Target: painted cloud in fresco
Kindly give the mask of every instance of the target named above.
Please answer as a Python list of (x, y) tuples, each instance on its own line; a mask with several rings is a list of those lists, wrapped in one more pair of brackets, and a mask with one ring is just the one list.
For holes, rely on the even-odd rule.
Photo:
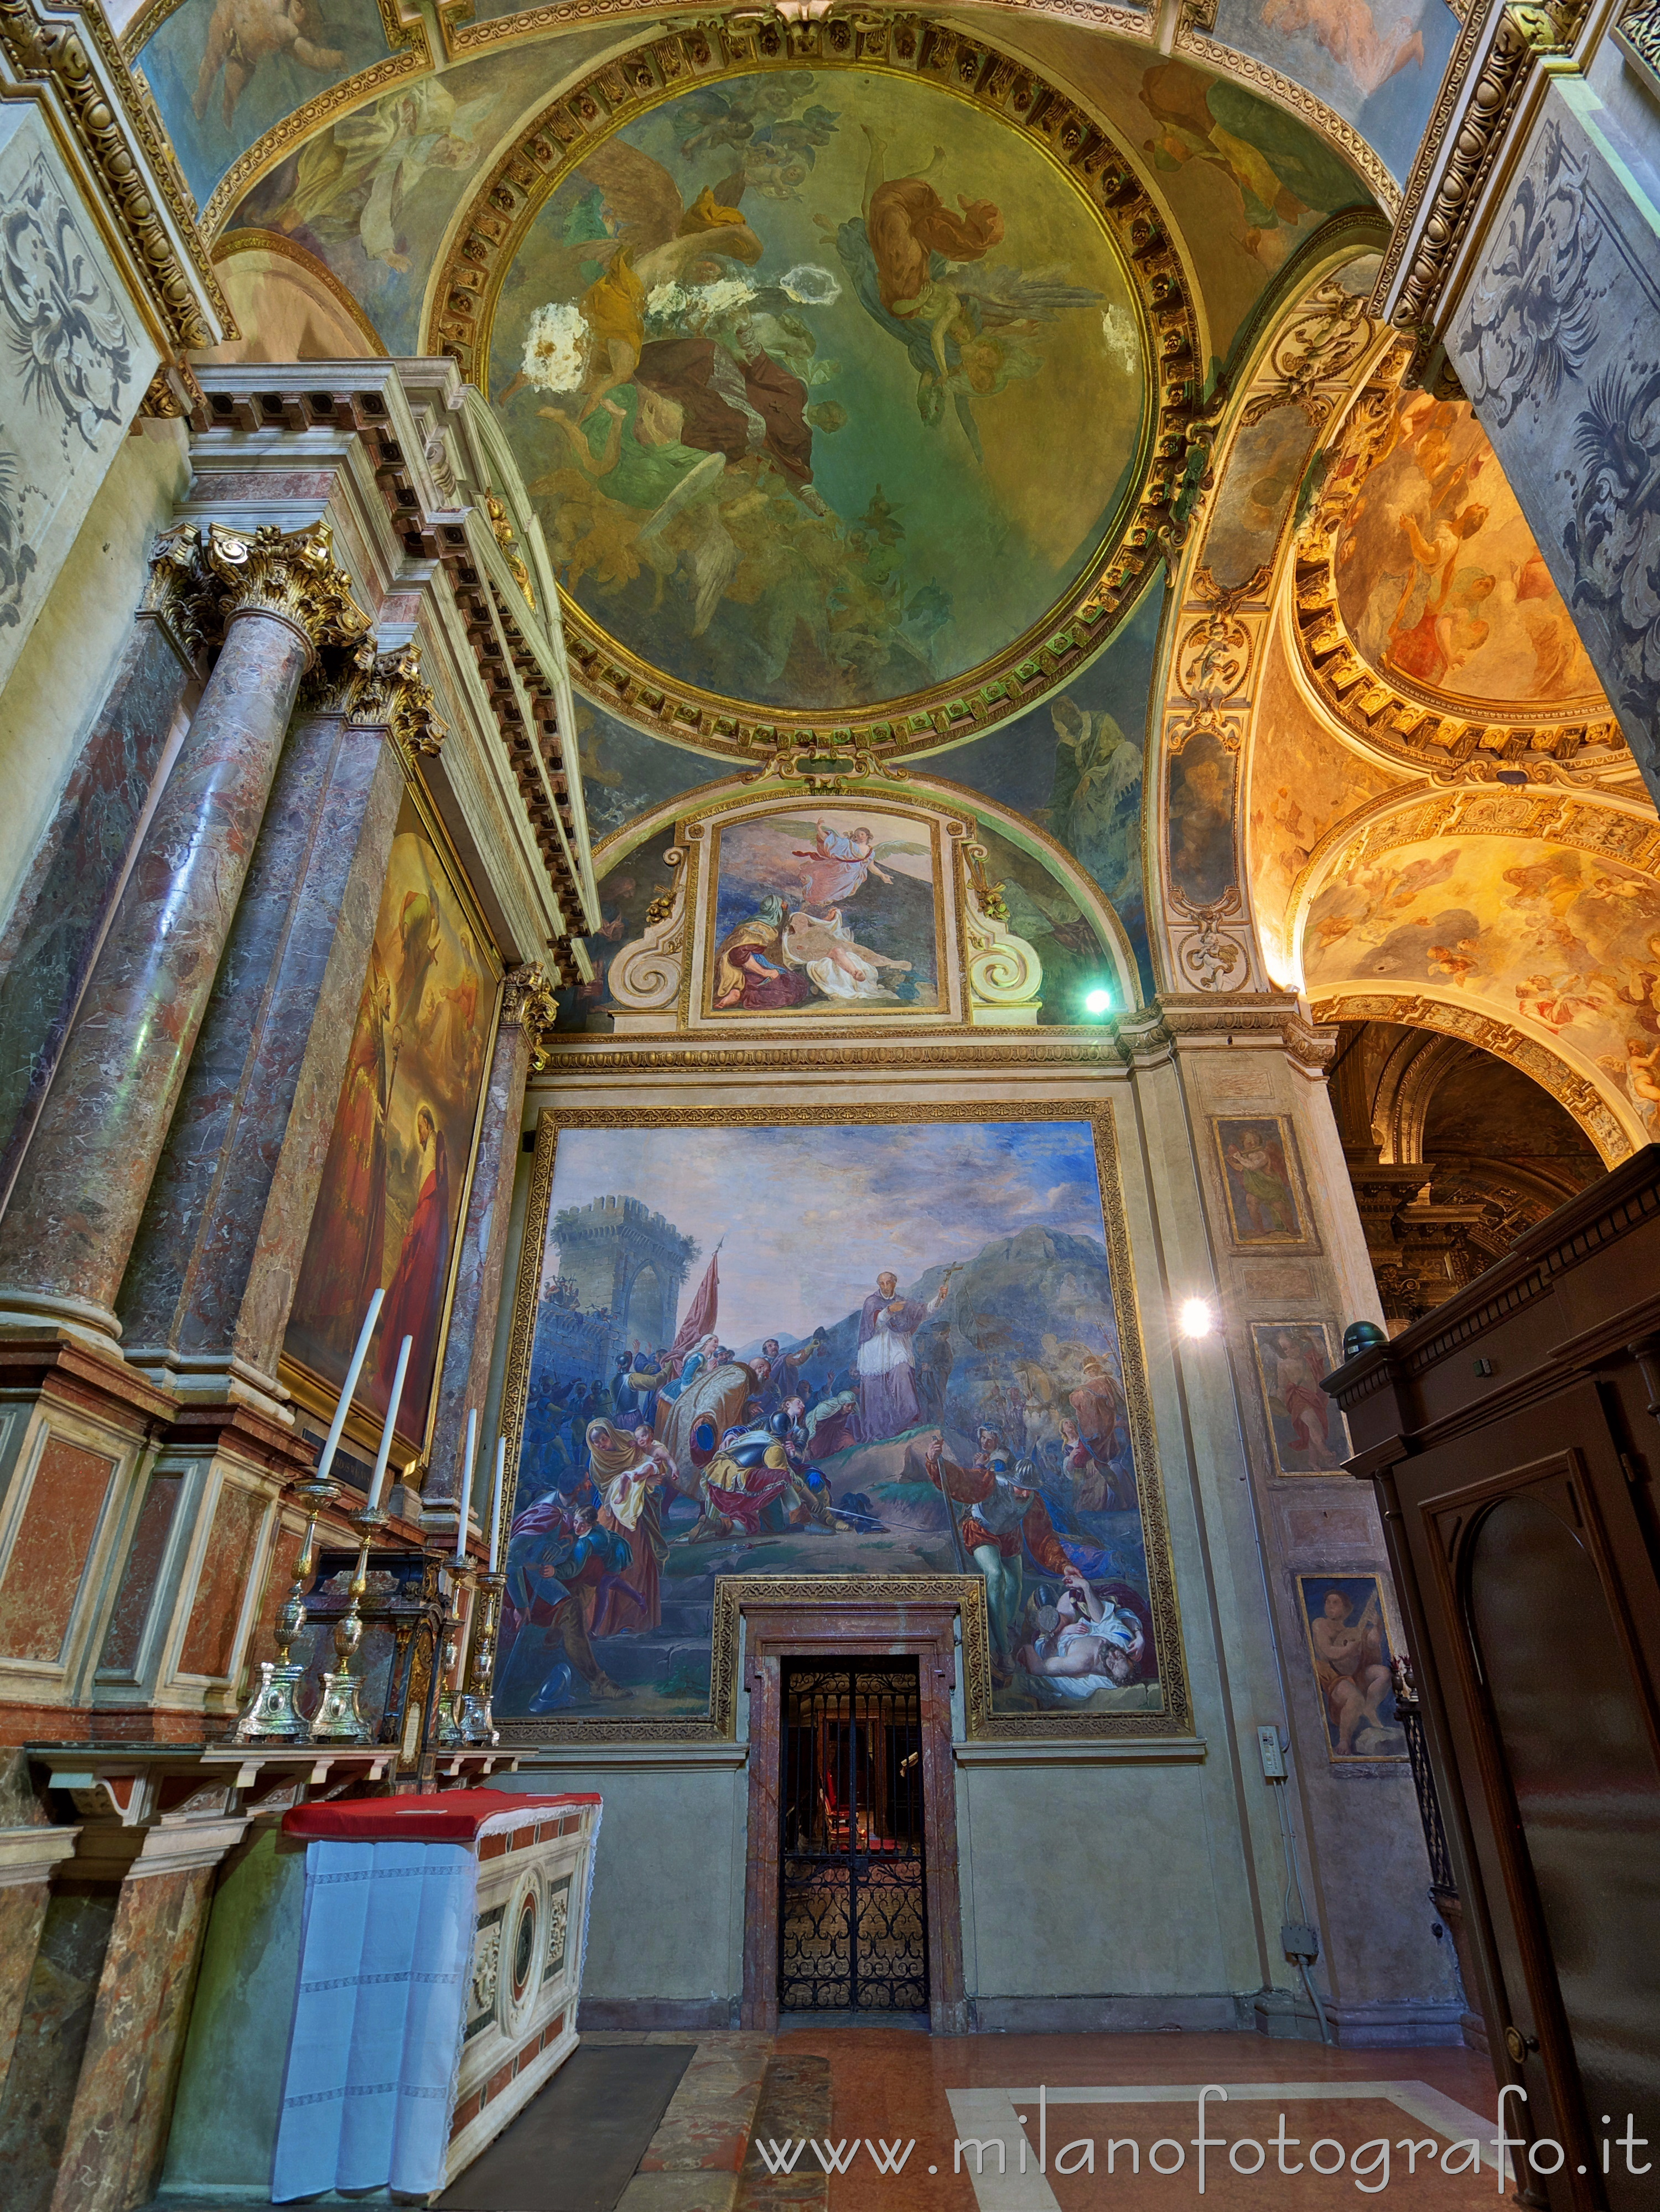
[(137, 64), (155, 99), (191, 190), (202, 205), (237, 159), (278, 122), (319, 94), (386, 58), (391, 52), (379, 10), (343, 0), (185, 0), (145, 45)]
[[(986, 738), (937, 757), (939, 774), (984, 793), (1046, 829), (1093, 878), (1118, 915), (1135, 950), (1145, 993), (1153, 989), (1146, 933), (1141, 839), (1143, 762), (1152, 675), (1163, 604), (1162, 592), (1153, 587), (1096, 660), (1034, 708)], [(1052, 1018), (1063, 1020), (1077, 1018), (1057, 1008)], [(1046, 961), (1045, 1011), (1050, 1012)]]
[(1517, 1022), (1596, 1061), (1652, 1127), (1660, 1102), (1660, 884), (1615, 862), (1551, 843), (1481, 836), (1402, 844), (1324, 890), (1312, 904), (1303, 944), (1306, 986), (1314, 994), (1379, 980), (1438, 988), (1508, 1022)]
[(1404, 179), (1420, 141), (1457, 32), (1457, 20), (1439, 0), (1220, 0), (1213, 35), (1218, 41), (1256, 57), (1314, 93), (1367, 138), (1397, 179)]

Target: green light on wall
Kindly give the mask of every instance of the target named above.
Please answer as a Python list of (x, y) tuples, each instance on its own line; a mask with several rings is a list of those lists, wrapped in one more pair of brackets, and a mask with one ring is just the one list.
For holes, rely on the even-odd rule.
[(1112, 1011), (1112, 993), (1105, 988), (1097, 987), (1087, 992), (1083, 1001), (1085, 1011), (1091, 1016), (1098, 1018)]

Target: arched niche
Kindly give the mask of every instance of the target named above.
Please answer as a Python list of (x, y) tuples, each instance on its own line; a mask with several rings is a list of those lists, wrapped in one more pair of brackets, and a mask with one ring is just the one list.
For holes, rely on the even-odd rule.
[[(1119, 916), (1066, 851), (1015, 811), (938, 780), (917, 776), (821, 791), (729, 778), (644, 814), (594, 850), (603, 926), (589, 947), (602, 983), (587, 1000), (620, 1030), (742, 1033), (750, 1030), (920, 1032), (1099, 1020), (1140, 1004), (1134, 949)], [(721, 949), (772, 897), (821, 919), (835, 910), (854, 945), (909, 968), (876, 970), (892, 996), (817, 988), (811, 970), (832, 954), (820, 939), (773, 948), (776, 917), (763, 918), (748, 940), (761, 949), (721, 969)], [(837, 860), (834, 841), (872, 830), (868, 859)], [(1052, 1002), (1045, 959), (1053, 973), (1078, 1004)], [(933, 935), (925, 957), (919, 935), (926, 892)], [(743, 973), (761, 977), (759, 986), (733, 993)], [(1092, 1011), (1083, 1001), (1103, 992), (1109, 1006)], [(769, 969), (782, 969), (786, 981), (769, 988)], [(821, 819), (831, 849), (819, 852)]]

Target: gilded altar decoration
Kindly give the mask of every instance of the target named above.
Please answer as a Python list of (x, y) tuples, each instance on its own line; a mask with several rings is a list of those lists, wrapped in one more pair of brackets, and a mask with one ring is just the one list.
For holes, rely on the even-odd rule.
[(398, 1351), (404, 1335), (413, 1340), (398, 1430), (412, 1451), (424, 1448), (489, 1052), (496, 970), (484, 939), (411, 793), (402, 805), (361, 1004), (284, 1347), (285, 1359), (317, 1395), (338, 1395), (357, 1323), (373, 1291), (384, 1288), (386, 1303), (356, 1402), (377, 1425), (385, 1417)]
[(986, 1593), (992, 1733), (1164, 1733), (1188, 1727), (1185, 1684), (1110, 1122), (1079, 1109), (956, 1119), (948, 1109), (559, 1115), (544, 1115), (503, 1408), (519, 1442), (495, 1708), (508, 1737), (730, 1729), (730, 1696), (712, 1640), (721, 1577), (973, 1577)]

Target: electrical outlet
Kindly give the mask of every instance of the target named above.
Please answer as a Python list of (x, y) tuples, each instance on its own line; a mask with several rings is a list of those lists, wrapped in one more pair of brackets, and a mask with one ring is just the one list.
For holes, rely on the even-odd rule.
[(1287, 1771), (1278, 1728), (1272, 1726), (1263, 1726), (1256, 1729), (1259, 1748), (1265, 1779), (1270, 1782), (1284, 1782), (1287, 1778)]

